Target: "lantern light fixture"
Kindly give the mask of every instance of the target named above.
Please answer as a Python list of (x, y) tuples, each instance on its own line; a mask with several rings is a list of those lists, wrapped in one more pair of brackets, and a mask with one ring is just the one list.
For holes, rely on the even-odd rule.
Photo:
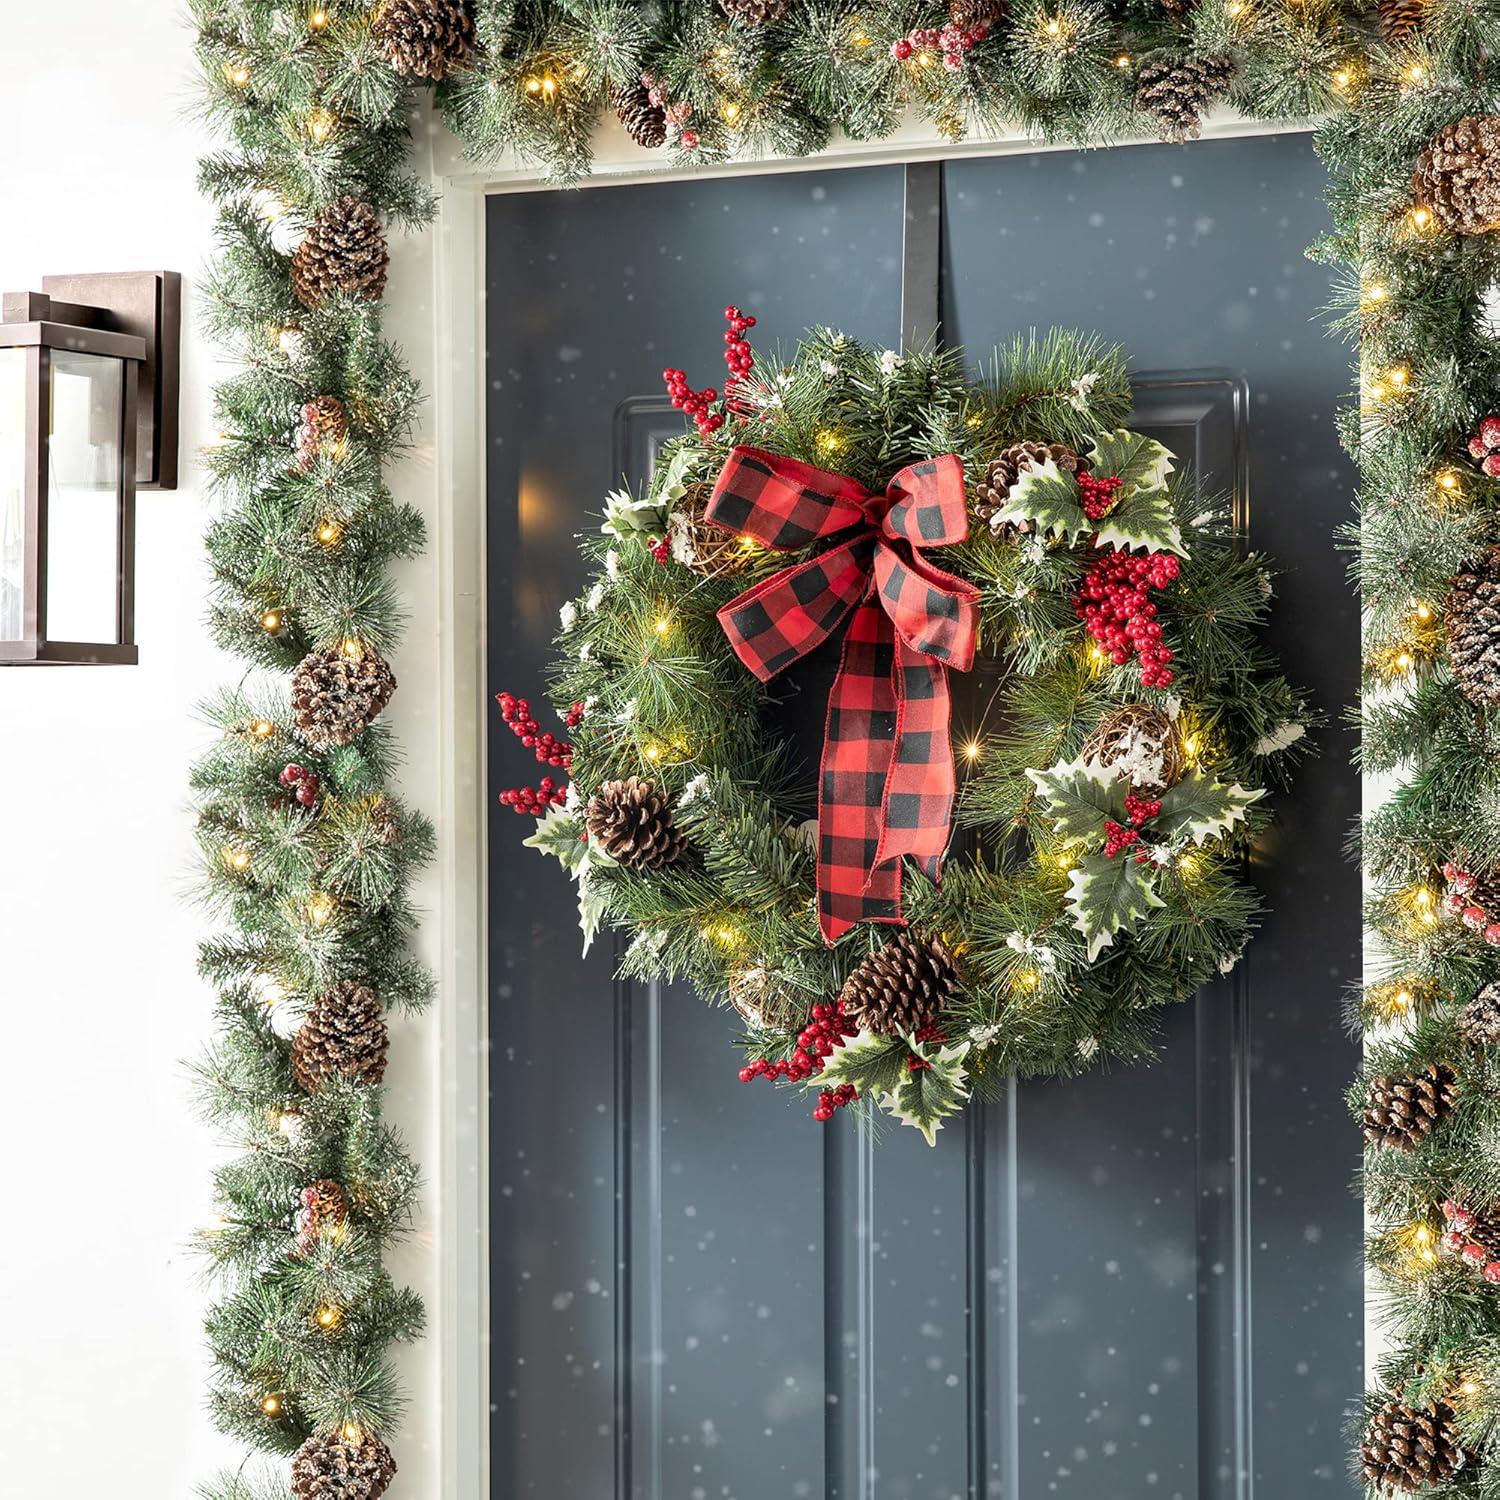
[(139, 659), (135, 639), (135, 500), (137, 488), (176, 489), (181, 278), (176, 272), (94, 274), (44, 278), (43, 291), (6, 294), (0, 304), (0, 665), (133, 664)]

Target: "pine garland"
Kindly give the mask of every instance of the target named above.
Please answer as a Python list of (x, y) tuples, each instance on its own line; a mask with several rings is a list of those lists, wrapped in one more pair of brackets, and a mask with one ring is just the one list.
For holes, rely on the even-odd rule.
[[(1159, 53), (1231, 58), (1228, 103), (1254, 119), (1326, 118), (1317, 142), (1330, 167), (1333, 227), (1315, 253), (1349, 269), (1336, 326), (1360, 342), (1364, 388), (1341, 428), (1360, 469), (1360, 521), (1349, 532), (1367, 613), (1363, 764), (1401, 783), (1365, 828), (1370, 926), (1382, 950), (1355, 1009), (1377, 1036), (1369, 1076), (1454, 1070), (1457, 1105), (1412, 1152), (1372, 1151), (1364, 1185), (1374, 1224), (1368, 1256), (1387, 1289), (1393, 1342), (1370, 1413), (1391, 1399), (1455, 1412), (1465, 1464), (1432, 1493), (1488, 1493), (1500, 1486), (1500, 1294), (1443, 1249), (1445, 1202), (1487, 1211), (1500, 1199), (1500, 1085), (1493, 1056), (1458, 1025), (1467, 1002), (1500, 973), (1500, 956), (1453, 901), (1445, 863), (1491, 871), (1500, 860), (1500, 745), (1448, 673), (1440, 622), (1449, 579), (1496, 538), (1497, 484), (1466, 457), (1468, 431), (1500, 402), (1500, 348), (1478, 313), (1500, 270), (1496, 234), (1441, 234), (1410, 186), (1422, 150), (1447, 125), (1496, 108), (1497, 0), (1429, 0), (1418, 31), (1379, 41), (1370, 7), (1343, 0), (1200, 0), (1192, 6), (1052, 0), (1018, 4), (948, 68), (921, 47), (896, 55), (914, 25), (942, 28), (947, 7), (891, 0), (800, 0), (771, 25), (734, 25), (711, 0), (648, 7), (614, 0), (478, 0), (475, 54), (438, 89), (450, 126), (477, 158), (515, 149), (561, 179), (588, 173), (594, 130), (623, 91), (645, 87), (666, 121), (664, 159), (679, 164), (766, 152), (813, 153), (836, 131), (879, 139), (912, 114), (955, 138), (1018, 129), (1035, 138), (1097, 144), (1154, 128), (1135, 102), (1138, 70)], [(420, 1005), (429, 984), (404, 951), (404, 886), (428, 839), (419, 817), (398, 811), (396, 841), (373, 840), (391, 749), (381, 724), (320, 762), (289, 740), (284, 677), (312, 647), (352, 640), (383, 652), (400, 619), (384, 565), (421, 547), (421, 520), (382, 489), (380, 468), (404, 439), (416, 397), (399, 352), (380, 337), (378, 304), (295, 302), (288, 261), (312, 217), (347, 193), (373, 207), (389, 229), (422, 224), (432, 207), (424, 184), (405, 170), (407, 83), (383, 60), (365, 7), (270, 0), (193, 0), (209, 115), (231, 143), (202, 161), (200, 183), (219, 206), (222, 256), (209, 278), (206, 325), (244, 365), (217, 393), (221, 439), (207, 460), (223, 505), (209, 538), (218, 583), (209, 618), (216, 639), (269, 679), (212, 705), (224, 738), (196, 772), (208, 883), (227, 922), (203, 948), (203, 971), (221, 986), (221, 1037), (204, 1069), (207, 1108), (246, 1148), (219, 1176), (225, 1224), (205, 1240), (225, 1288), (211, 1319), (216, 1419), (254, 1448), (285, 1453), (309, 1431), (392, 1426), (398, 1406), (382, 1352), (386, 1339), (416, 1332), (416, 1304), (384, 1281), (377, 1254), (410, 1208), (413, 1167), (378, 1117), (378, 1090), (337, 1088), (302, 1100), (289, 1093), (286, 1041), (266, 1026), (266, 993), (305, 1000), (327, 980), (368, 979), (388, 1006)], [(306, 1260), (282, 1260), (295, 1232), (295, 1194), (322, 1178), (361, 1183), (344, 1237)], [(296, 454), (296, 409), (331, 393), (348, 409), (348, 438), (304, 467)], [(271, 791), (293, 753), (326, 791), (310, 817)], [(215, 1500), (284, 1500), (284, 1476), (232, 1474), (205, 1492)], [(314, 1334), (306, 1323), (335, 1286), (352, 1313)], [(752, 889), (782, 889), (788, 870), (744, 854)], [(803, 955), (793, 950), (776, 976), (796, 992)], [(1369, 1078), (1350, 1090), (1360, 1112)]]

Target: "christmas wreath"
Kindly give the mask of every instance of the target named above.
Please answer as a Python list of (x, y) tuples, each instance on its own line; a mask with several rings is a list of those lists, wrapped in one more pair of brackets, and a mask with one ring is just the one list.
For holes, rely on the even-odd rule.
[[(1305, 747), (1306, 707), (1255, 638), (1273, 593), (1266, 563), (1235, 548), (1224, 503), (1204, 497), (1163, 445), (1122, 426), (1133, 405), (1121, 351), (1064, 331), (1018, 339), (974, 380), (960, 351), (880, 351), (836, 331), (816, 330), (786, 359), (755, 354), (744, 335), (754, 320), (730, 308), (725, 389), (693, 391), (682, 371), (666, 371), (667, 388), (694, 428), (667, 444), (645, 489), (610, 493), (602, 530), (581, 542), (596, 571), (586, 594), (562, 605), (553, 694), (572, 739), (541, 731), (526, 700), (500, 694), (501, 715), (539, 760), (568, 774), (500, 794), (502, 802), (539, 819), (529, 843), (559, 858), (576, 879), (586, 943), (602, 927), (619, 931), (624, 975), (690, 981), (707, 998), (731, 1006), (744, 1025), (745, 1079), (788, 1080), (816, 1091), (815, 1117), (877, 1108), (933, 1136), (985, 1078), (1074, 1072), (1106, 1056), (1137, 1058), (1149, 1051), (1151, 1014), (1234, 966), (1258, 913), (1243, 856), (1267, 818), (1264, 793)], [(825, 727), (818, 772), (788, 747), (787, 716), (811, 696)], [(817, 675), (838, 656), (832, 689)]]

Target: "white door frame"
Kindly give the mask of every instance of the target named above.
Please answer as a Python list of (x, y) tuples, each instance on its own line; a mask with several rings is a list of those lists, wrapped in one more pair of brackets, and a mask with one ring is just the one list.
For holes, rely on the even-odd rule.
[[(437, 786), (417, 789), (412, 800), (433, 815), (438, 835), (438, 865), (417, 896), (438, 915), (423, 933), (424, 955), (437, 975), (438, 1052), (430, 1080), (433, 1098), (417, 1102), (438, 1148), (426, 1164), (434, 1187), (427, 1211), (437, 1259), (430, 1338), (435, 1348), (437, 1424), (442, 1495), (449, 1500), (489, 1500), (488, 1118), (486, 927), (485, 574), (484, 200), (489, 193), (561, 190), (518, 158), (485, 168), (464, 160), (439, 116), (428, 108), (416, 121), (426, 140), (426, 172), (440, 202), (432, 233), (398, 246), (387, 322), (430, 396), (419, 455), (392, 474), (393, 488), (423, 511), (430, 525), (429, 552), (413, 573), (413, 657), (424, 651), (437, 676), (437, 724), (397, 724), (404, 738), (420, 740)], [(706, 168), (662, 169), (657, 154), (640, 149), (616, 126), (600, 134), (590, 185), (806, 171), (1075, 149), (1016, 137), (956, 144), (911, 124), (880, 143), (837, 141), (817, 156), (725, 163)], [(1266, 125), (1225, 111), (1204, 122), (1204, 139), (1295, 133), (1312, 127)], [(1115, 144), (1160, 144), (1144, 134)]]

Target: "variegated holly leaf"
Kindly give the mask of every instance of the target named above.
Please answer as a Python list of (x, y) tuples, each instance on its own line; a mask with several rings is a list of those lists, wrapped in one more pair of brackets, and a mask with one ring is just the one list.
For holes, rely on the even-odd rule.
[(584, 939), (582, 952), (586, 956), (592, 943), (607, 915), (609, 906), (607, 890), (595, 877), (599, 867), (586, 861), (577, 871), (577, 884), (580, 926)]
[(1137, 549), (1172, 552), (1184, 557), (1188, 556), (1170, 497), (1166, 491), (1139, 489), (1118, 502), (1097, 524), (1096, 545), (1126, 551)]
[(1030, 464), (1022, 468), (991, 524), (996, 527), (1005, 522), (1032, 522), (1039, 535), (1063, 538), (1071, 542), (1094, 531), (1094, 525), (1084, 513), (1077, 486), (1072, 476), (1063, 472), (1051, 458), (1040, 464)]
[(929, 1066), (913, 1070), (903, 1061), (902, 1075), (895, 1087), (879, 1097), (878, 1105), (900, 1122), (920, 1130), (929, 1146), (935, 1145), (935, 1137), (945, 1118), (961, 1110), (971, 1093), (965, 1061), (970, 1049), (968, 1041), (949, 1046), (915, 1043), (908, 1039), (902, 1046), (903, 1054), (908, 1050)]
[(1152, 909), (1165, 904), (1155, 892), (1145, 866), (1137, 862), (1133, 851), (1125, 850), (1112, 860), (1099, 853), (1084, 857), (1071, 872), (1068, 904), (1078, 930), (1086, 940), (1088, 961), (1092, 963), (1103, 949), (1112, 945), (1116, 933), (1129, 930)]
[(1025, 773), (1035, 786), (1056, 832), (1064, 838), (1103, 839), (1106, 819), (1125, 821), (1125, 799), (1131, 785), (1127, 777), (1108, 770), (1099, 762), (1081, 760), (1061, 762), (1047, 770), (1027, 769)]
[(1089, 468), (1095, 478), (1119, 477), (1122, 482), (1122, 503), (1138, 491), (1159, 491), (1165, 488), (1167, 479), (1174, 469), (1173, 455), (1167, 448), (1149, 437), (1123, 429), (1117, 429), (1093, 439)]
[(805, 1081), (807, 1087), (822, 1090), (850, 1083), (861, 1098), (874, 1097), (896, 1086), (905, 1067), (909, 1047), (904, 1039), (862, 1031), (837, 1046), (825, 1059), (822, 1070)]
[(669, 460), (659, 480), (653, 475), (653, 488), (657, 491), (658, 502), (669, 510), (685, 493), (694, 473), (704, 462), (704, 453), (699, 449), (684, 446), (677, 449)]
[(591, 845), (586, 838), (581, 809), (553, 804), (538, 821), (534, 832), (522, 841), (524, 846), (538, 849), (557, 858), (570, 873), (576, 872), (589, 856)]
[(1185, 838), (1200, 845), (1212, 837), (1228, 833), (1236, 824), (1244, 820), (1246, 809), (1265, 795), (1265, 789), (1248, 790), (1237, 783), (1227, 785), (1194, 770), (1163, 794), (1161, 810), (1151, 827), (1163, 839)]
[(646, 497), (636, 498), (628, 488), (608, 492), (605, 502), (605, 514), (601, 530), (614, 536), (621, 541), (639, 540), (644, 537), (661, 536), (665, 531), (667, 515), (666, 507)]

